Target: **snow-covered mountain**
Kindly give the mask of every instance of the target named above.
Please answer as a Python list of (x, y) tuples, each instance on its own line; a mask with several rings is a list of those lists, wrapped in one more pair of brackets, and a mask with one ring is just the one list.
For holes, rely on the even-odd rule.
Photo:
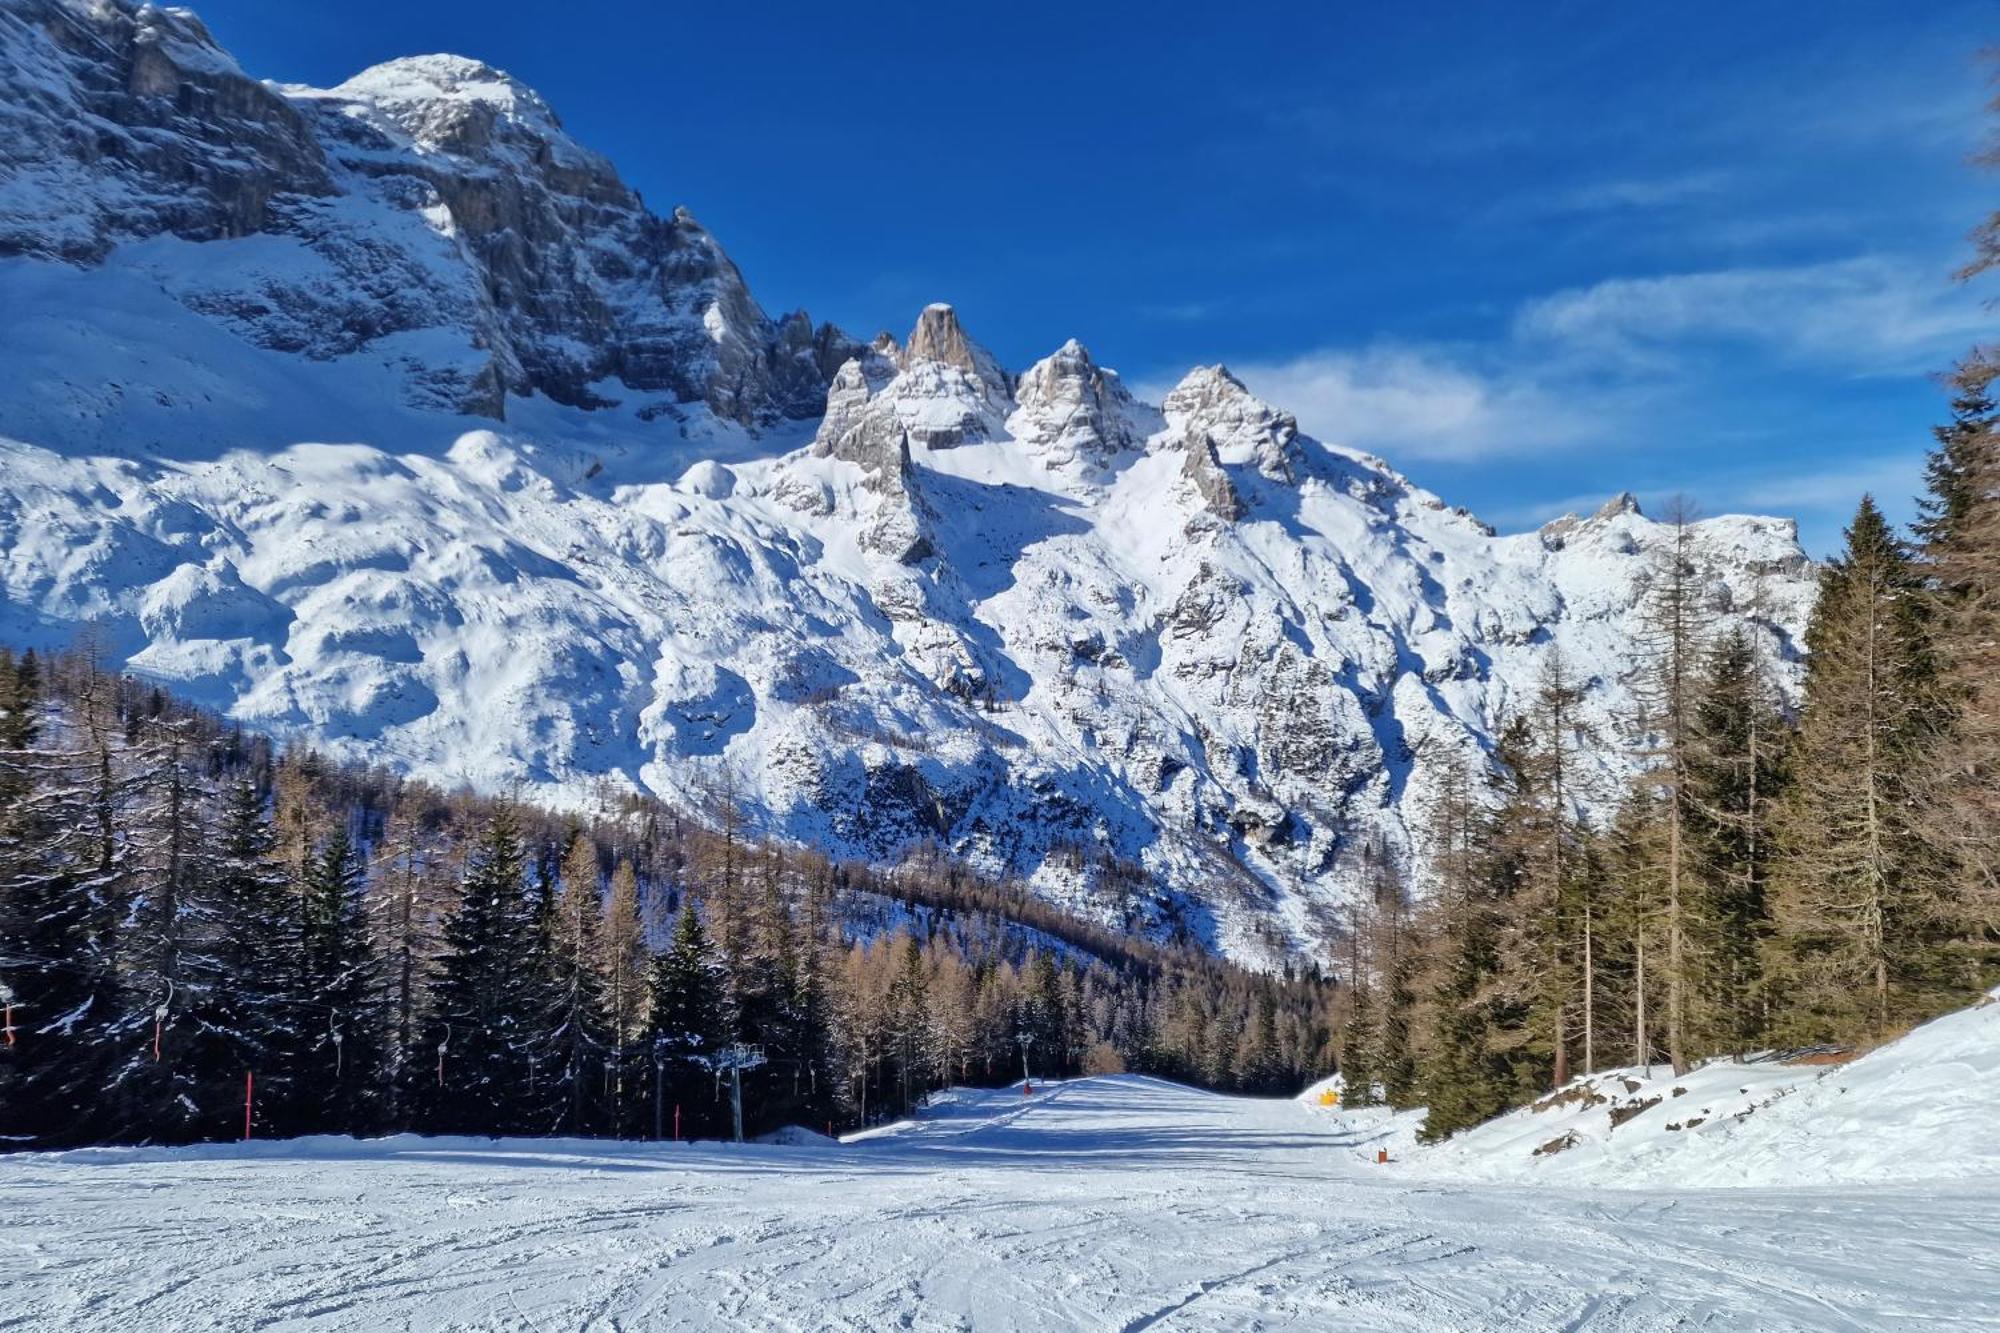
[[(1018, 375), (1005, 371), (942, 304), (866, 347), (799, 314), (771, 321), (718, 244), (684, 212), (659, 219), (523, 85), (477, 62), (441, 55), (389, 62), (325, 91), (251, 81), (188, 13), (110, 0), (0, 0), (0, 640), (56, 643), (95, 619), (128, 663), (256, 726), (437, 779), (588, 801), (603, 780), (690, 799), (729, 784), (771, 831), (873, 858), (931, 841), (1109, 921), (1191, 930), (1243, 958), (1310, 944), (1343, 900), (1371, 840), (1407, 854), (1410, 823), (1448, 754), (1478, 755), (1559, 644), (1607, 728), (1630, 716), (1634, 621), (1665, 533), (1626, 498), (1524, 535), (1500, 536), (1365, 454), (1311, 439), (1219, 366), (1196, 369), (1153, 407), (1072, 341)], [(1696, 529), (1709, 599), (1721, 618), (1754, 623), (1777, 662), (1792, 663), (1812, 585), (1790, 521), (1726, 516)]]

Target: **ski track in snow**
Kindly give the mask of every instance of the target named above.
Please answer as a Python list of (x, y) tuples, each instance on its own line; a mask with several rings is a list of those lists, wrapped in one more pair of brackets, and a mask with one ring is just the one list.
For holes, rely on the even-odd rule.
[(1231, 1098), (1127, 1075), (1047, 1086), (1023, 1106), (1019, 1090), (952, 1093), (922, 1119), (835, 1146), (787, 1148), (447, 1139), (327, 1140), (173, 1150), (102, 1150), (0, 1159), (0, 1330), (581, 1330), (739, 1330), (1654, 1329), (1973, 1329), (2000, 1326), (2000, 1177), (1930, 1185), (1644, 1192), (1441, 1184), (1374, 1167), (1357, 1136), (1289, 1101)]

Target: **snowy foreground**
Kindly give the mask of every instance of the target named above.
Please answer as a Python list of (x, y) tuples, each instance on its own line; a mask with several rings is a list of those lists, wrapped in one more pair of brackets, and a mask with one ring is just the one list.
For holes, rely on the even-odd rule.
[(1354, 1128), (1292, 1102), (1228, 1098), (1129, 1076), (944, 1098), (924, 1119), (843, 1144), (739, 1148), (397, 1138), (369, 1143), (321, 1140), (175, 1151), (107, 1150), (0, 1159), (0, 1329), (68, 1330), (1209, 1329), (1940, 1329), (1990, 1327), (2000, 1320), (2000, 1176), (1901, 1186), (1615, 1192), (1526, 1185), (1458, 1185), (1417, 1178), (1416, 1164), (1377, 1166)]

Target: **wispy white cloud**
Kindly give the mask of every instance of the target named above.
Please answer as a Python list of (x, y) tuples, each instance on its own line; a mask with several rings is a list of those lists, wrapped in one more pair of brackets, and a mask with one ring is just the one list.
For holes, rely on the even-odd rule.
[[(1402, 342), (1315, 349), (1290, 358), (1235, 364), (1234, 369), (1260, 396), (1295, 413), (1311, 435), (1400, 459), (1463, 461), (1555, 455), (1588, 447), (1615, 448), (1645, 436), (1644, 424), (1677, 405), (1687, 407), (1689, 384), (1713, 377), (1715, 348), (1745, 347), (1737, 368), (1766, 367), (1772, 375), (1792, 374), (1794, 366), (1846, 378), (1927, 374), (1991, 328), (1991, 316), (1978, 299), (1914, 260), (1865, 255), (1847, 260), (1790, 267), (1740, 268), (1641, 278), (1617, 278), (1524, 302), (1496, 338), (1486, 343)], [(1732, 503), (1804, 506), (1822, 502), (1789, 477), (1790, 491), (1738, 488)], [(1828, 477), (1815, 493), (1828, 498), (1856, 493), (1853, 477)], [(1553, 518), (1569, 502), (1533, 507)]]
[(1601, 424), (1583, 396), (1546, 387), (1513, 365), (1484, 368), (1440, 345), (1378, 345), (1358, 350), (1320, 350), (1282, 361), (1242, 364), (1232, 368), (1256, 394), (1294, 413), (1308, 434), (1398, 458), (1453, 459), (1547, 451), (1572, 446), (1590, 437)]
[(1735, 177), (1728, 171), (1710, 170), (1656, 176), (1598, 180), (1554, 189), (1527, 192), (1501, 200), (1489, 214), (1496, 221), (1523, 222), (1568, 217), (1658, 210), (1712, 200), (1726, 192)]
[(1757, 344), (1794, 359), (1848, 374), (1905, 374), (1931, 366), (1991, 328), (1991, 318), (1974, 295), (1950, 283), (1941, 265), (1934, 271), (1907, 259), (1868, 255), (1837, 261), (1788, 267), (1735, 268), (1652, 277), (1612, 279), (1530, 301), (1517, 313), (1512, 330), (1517, 339), (1558, 344), (1571, 354), (1648, 363), (1689, 344), (1720, 342)]
[(1204, 321), (1215, 313), (1216, 307), (1213, 302), (1197, 300), (1150, 304), (1139, 307), (1139, 312), (1148, 318), (1167, 322), (1192, 323)]
[[(1744, 376), (1860, 378), (1928, 374), (1992, 327), (1992, 313), (1914, 259), (1860, 256), (1835, 262), (1608, 280), (1524, 302), (1490, 342), (1375, 342), (1231, 364), (1253, 392), (1295, 413), (1308, 434), (1409, 462), (1491, 462), (1584, 456), (1588, 450), (1630, 452), (1672, 490), (1695, 490), (1713, 507), (1827, 514), (1871, 489), (1892, 505), (1917, 490), (1916, 464), (1905, 456), (1833, 470), (1794, 467), (1761, 474), (1660, 477), (1659, 462), (1733, 447), (1742, 456), (1786, 455), (1782, 421), (1717, 418), (1700, 407), (1700, 384), (1744, 384)], [(1583, 494), (1498, 511), (1501, 524), (1529, 526), (1605, 498)], [(1683, 447), (1688, 430), (1701, 432), (1693, 455)], [(1741, 348), (1724, 362), (1716, 361), (1716, 348)]]
[(1864, 493), (1872, 495), (1893, 515), (1909, 510), (1911, 499), (1922, 491), (1925, 453), (1913, 447), (1877, 458), (1868, 458), (1808, 469), (1794, 467), (1764, 472), (1719, 476), (1712, 487), (1716, 497), (1733, 511), (1793, 513), (1832, 509), (1844, 514), (1851, 511)]

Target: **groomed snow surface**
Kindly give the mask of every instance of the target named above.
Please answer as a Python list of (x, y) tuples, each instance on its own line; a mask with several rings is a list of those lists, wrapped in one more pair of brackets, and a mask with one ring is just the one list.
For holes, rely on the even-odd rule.
[[(1642, 1134), (1641, 1170), (1588, 1146), (1534, 1159), (1500, 1121), (1462, 1142), (1375, 1165), (1374, 1126), (1290, 1101), (1222, 1097), (1132, 1075), (940, 1097), (920, 1119), (831, 1144), (799, 1133), (790, 1147), (448, 1139), (314, 1140), (176, 1150), (106, 1149), (0, 1159), (0, 1329), (76, 1330), (1233, 1329), (1974, 1329), (2000, 1321), (2000, 1172), (1993, 1147), (2000, 1004), (1946, 1019), (1824, 1078), (1807, 1069), (1789, 1094), (1723, 1132)], [(1568, 1159), (1565, 1184), (1469, 1183), (1448, 1173), (1530, 1176)], [(1581, 1129), (1603, 1109), (1540, 1112)], [(1741, 1188), (1669, 1187), (1673, 1173)], [(1900, 1153), (1870, 1146), (1900, 1134)]]

